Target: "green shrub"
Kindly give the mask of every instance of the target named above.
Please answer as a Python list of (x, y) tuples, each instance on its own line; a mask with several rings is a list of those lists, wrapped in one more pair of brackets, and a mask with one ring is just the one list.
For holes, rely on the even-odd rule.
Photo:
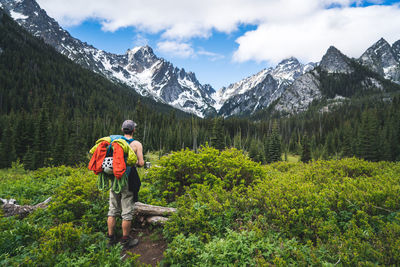
[(202, 184), (213, 186), (220, 185), (226, 190), (232, 190), (234, 186), (243, 185), (248, 186), (256, 179), (263, 177), (264, 173), (263, 169), (261, 165), (252, 161), (240, 151), (234, 148), (220, 152), (212, 147), (203, 147), (196, 153), (188, 149), (173, 153), (170, 155), (162, 158), (158, 163), (160, 167), (154, 167), (149, 170), (147, 177), (151, 182), (154, 194), (165, 198), (168, 202), (172, 202), (178, 197), (184, 194), (191, 185)]
[(34, 242), (38, 240), (42, 235), (44, 231), (39, 227), (24, 220), (19, 220), (18, 218), (10, 217), (0, 217), (0, 254), (6, 254), (9, 256), (14, 256), (19, 254), (24, 247), (30, 246)]
[[(205, 146), (198, 154), (184, 149), (161, 159), (158, 166), (147, 171), (141, 193), (147, 203), (176, 206), (177, 210), (165, 224), (163, 232), (169, 243), (165, 256), (165, 264), (176, 266), (288, 266), (332, 266), (336, 264), (345, 266), (366, 265), (400, 265), (400, 163), (377, 162), (373, 163), (352, 158), (336, 161), (314, 161), (308, 164), (280, 162), (264, 166), (250, 161), (242, 152), (235, 149), (220, 151)], [(136, 263), (135, 256), (126, 261), (120, 258), (121, 246), (107, 250), (105, 234), (108, 196), (97, 189), (95, 176), (83, 168), (46, 168), (33, 172), (28, 172), (15, 165), (11, 170), (0, 170), (0, 197), (15, 196), (20, 203), (34, 204), (52, 196), (52, 202), (48, 208), (37, 210), (22, 220), (0, 216), (0, 265), (13, 266), (53, 265), (58, 266), (125, 266)]]
[(278, 234), (271, 232), (266, 232), (246, 231), (238, 232), (229, 230), (223, 237), (215, 237), (209, 242), (205, 244), (195, 235), (190, 235), (186, 238), (181, 234), (175, 237), (166, 251), (165, 256), (165, 263), (175, 266), (263, 266), (276, 265), (285, 266), (289, 265), (298, 266), (323, 265), (335, 259), (328, 254), (323, 248), (318, 249), (308, 244), (303, 245), (294, 239), (287, 239), (281, 238)]
[(31, 204), (32, 205), (39, 203), (45, 200), (54, 193), (54, 190), (60, 186), (73, 172), (73, 168), (62, 166), (57, 168), (43, 168), (33, 172), (26, 171), (17, 167), (11, 169), (7, 171), (3, 170), (0, 180), (1, 184), (0, 189), (0, 197), (7, 199), (13, 198), (17, 200), (18, 204), (23, 205)]
[(0, 266), (137, 266), (137, 256), (133, 255), (128, 259), (121, 257), (121, 246), (117, 245), (111, 249), (107, 249), (106, 230), (106, 218), (108, 203), (108, 194), (97, 190), (97, 177), (85, 168), (71, 168), (62, 166), (55, 168), (44, 168), (33, 172), (24, 170), (18, 167), (7, 170), (0, 170), (3, 175), (0, 179), (0, 192), (2, 197), (7, 196), (15, 197), (20, 203), (33, 204), (40, 202), (51, 196), (52, 199), (48, 208), (38, 209), (23, 219), (11, 217), (5, 218), (0, 211)]
[(48, 210), (55, 222), (61, 223), (72, 222), (78, 225), (85, 225), (100, 231), (105, 231), (105, 222), (108, 206), (108, 194), (105, 192), (99, 191), (97, 187), (97, 177), (85, 170), (86, 171), (80, 171), (71, 176), (59, 187), (55, 191), (54, 198), (50, 204)]
[[(399, 236), (400, 216), (400, 164), (384, 162), (374, 163), (356, 159), (345, 159), (338, 161), (315, 161), (309, 164), (280, 162), (263, 167), (263, 177), (254, 177), (249, 184), (235, 185), (231, 189), (222, 183), (204, 184), (193, 184), (176, 200), (175, 204), (178, 210), (165, 225), (164, 234), (170, 240), (182, 233), (186, 238), (194, 234), (204, 245), (204, 251), (215, 238), (228, 238), (235, 231), (255, 231), (263, 236), (269, 231), (280, 233), (281, 237), (291, 241), (294, 237), (301, 246), (309, 246), (312, 251), (305, 254), (297, 250), (296, 260), (311, 257), (319, 260), (306, 260), (304, 265), (326, 262), (333, 264), (339, 262), (348, 265), (364, 264), (368, 265), (376, 263), (394, 265), (400, 264)], [(293, 257), (293, 251), (288, 255), (282, 254), (276, 259), (272, 256), (257, 259), (268, 264), (288, 264)], [(235, 264), (249, 264), (245, 261), (240, 259)], [(212, 161), (217, 162), (220, 155), (216, 155)], [(331, 259), (328, 254), (338, 256)], [(191, 173), (191, 178), (197, 174)], [(321, 253), (325, 249), (327, 253)]]

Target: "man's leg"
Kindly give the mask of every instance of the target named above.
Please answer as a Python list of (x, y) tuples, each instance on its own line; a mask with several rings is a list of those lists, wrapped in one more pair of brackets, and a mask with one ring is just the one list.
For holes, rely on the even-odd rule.
[(117, 242), (117, 238), (115, 234), (116, 221), (116, 217), (121, 215), (120, 195), (116, 194), (111, 190), (110, 191), (109, 206), (109, 210), (107, 219), (108, 233), (108, 246), (110, 247), (116, 244)]
[(116, 218), (112, 216), (108, 216), (107, 222), (108, 230), (108, 234), (109, 236), (113, 236), (114, 235), (114, 231), (116, 223)]
[(125, 237), (129, 236), (131, 229), (131, 221), (126, 220), (122, 220), (122, 228), (123, 236)]
[(121, 197), (122, 215), (121, 213), (122, 221), (122, 228), (123, 236), (121, 240), (122, 245), (126, 249), (127, 249), (131, 248), (139, 243), (138, 239), (131, 239), (130, 235), (132, 218), (133, 220), (134, 210), (133, 194), (129, 189), (127, 184), (121, 192)]

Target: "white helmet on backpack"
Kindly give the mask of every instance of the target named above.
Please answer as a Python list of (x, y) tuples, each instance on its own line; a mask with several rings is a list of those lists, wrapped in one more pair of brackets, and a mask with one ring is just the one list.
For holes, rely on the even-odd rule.
[(102, 165), (103, 171), (107, 174), (113, 174), (113, 158), (111, 157), (106, 157), (103, 162)]

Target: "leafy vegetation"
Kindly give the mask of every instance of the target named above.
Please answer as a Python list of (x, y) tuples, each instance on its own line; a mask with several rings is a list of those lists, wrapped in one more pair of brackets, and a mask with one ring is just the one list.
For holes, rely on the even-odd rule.
[[(178, 210), (164, 226), (163, 233), (169, 243), (163, 264), (176, 266), (279, 265), (298, 265), (303, 266), (318, 265), (400, 265), (399, 241), (400, 237), (400, 163), (381, 162), (375, 163), (353, 158), (325, 161), (312, 161), (308, 164), (284, 162), (262, 165), (253, 161), (244, 152), (234, 148), (220, 151), (211, 147), (201, 147), (197, 153), (187, 149), (160, 158), (156, 166), (142, 172), (143, 187), (140, 193), (140, 200), (147, 203), (174, 206)], [(107, 194), (96, 189), (96, 176), (81, 168), (62, 167), (44, 168), (34, 171), (26, 171), (21, 164), (14, 164), (13, 168), (1, 171), (0, 198), (14, 196), (21, 204), (37, 204), (52, 195), (53, 199), (48, 208), (37, 210), (23, 219), (0, 216), (0, 265), (79, 266), (99, 265), (120, 266), (136, 264), (136, 256), (124, 261), (120, 259), (121, 246), (110, 249), (106, 247), (106, 230)]]
[[(373, 163), (353, 158), (336, 161), (314, 161), (308, 164), (282, 162), (264, 166), (252, 162), (235, 149), (220, 152), (208, 147), (199, 150), (198, 154), (185, 150), (172, 154), (159, 162), (161, 167), (150, 170), (146, 179), (152, 180), (157, 197), (177, 207), (178, 211), (167, 223), (164, 228), (164, 235), (171, 242), (166, 253), (166, 262), (179, 265), (211, 265), (224, 266), (233, 264), (240, 265), (268, 264), (285, 265), (290, 264), (303, 265), (319, 265), (340, 263), (346, 265), (369, 264), (394, 265), (399, 264), (400, 213), (399, 196), (400, 188), (399, 184), (400, 170), (399, 164), (385, 162)], [(193, 166), (207, 166), (210, 171), (206, 174)], [(206, 158), (212, 159), (205, 164), (200, 163)], [(252, 174), (245, 178), (250, 169)]]
[(63, 166), (55, 168), (45, 168), (34, 171), (25, 171), (21, 165), (15, 165), (10, 170), (1, 170), (0, 194), (1, 198), (13, 197), (21, 204), (37, 204), (52, 195), (52, 200), (48, 208), (38, 210), (23, 219), (15, 217), (6, 217), (0, 216), (0, 265), (5, 266), (128, 266), (137, 265), (135, 256), (125, 260), (121, 259), (121, 246), (116, 246), (111, 249), (107, 249), (107, 241), (105, 236), (106, 226), (105, 220), (108, 195), (97, 190), (96, 177), (83, 168), (72, 168)]

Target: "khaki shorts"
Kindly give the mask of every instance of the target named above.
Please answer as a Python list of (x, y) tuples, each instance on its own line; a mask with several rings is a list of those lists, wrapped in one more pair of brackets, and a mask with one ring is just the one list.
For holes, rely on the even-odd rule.
[(133, 219), (135, 204), (133, 200), (133, 192), (129, 191), (128, 186), (127, 184), (121, 191), (118, 195), (110, 189), (109, 207), (108, 216), (116, 217), (121, 216), (123, 220), (131, 221)]

